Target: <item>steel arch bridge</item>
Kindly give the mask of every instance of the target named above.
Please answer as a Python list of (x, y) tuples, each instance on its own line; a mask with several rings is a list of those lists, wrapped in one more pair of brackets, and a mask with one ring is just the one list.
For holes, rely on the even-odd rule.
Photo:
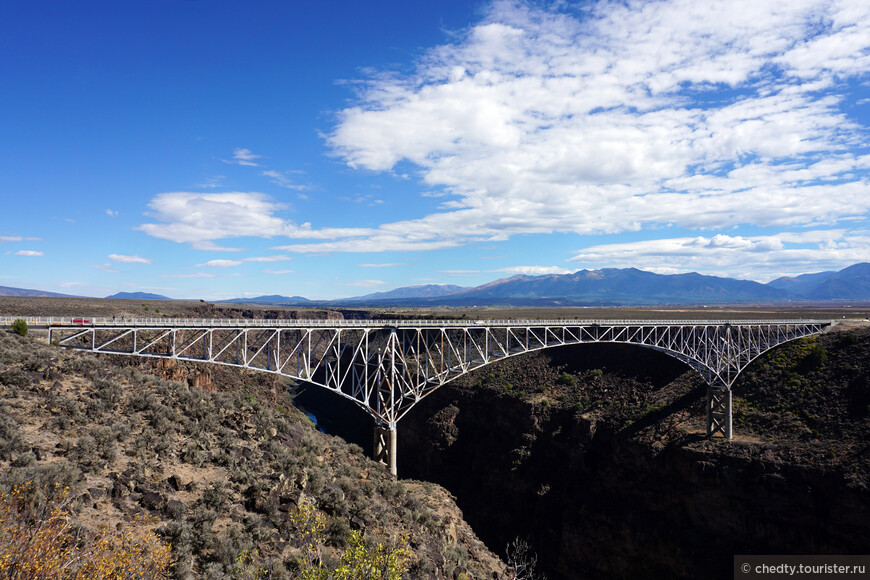
[(178, 359), (229, 365), (278, 374), (317, 385), (355, 402), (376, 420), (376, 458), (386, 461), (396, 473), (396, 424), (419, 400), (454, 378), (491, 363), (528, 352), (567, 345), (604, 342), (632, 344), (659, 351), (679, 359), (701, 374), (707, 384), (707, 433), (731, 438), (731, 387), (740, 372), (758, 356), (781, 343), (822, 332), (832, 325), (831, 320), (756, 320), (752, 321), (700, 320), (415, 320), (389, 321), (317, 320), (46, 318), (24, 318), (31, 326), (48, 327), (50, 341), (61, 346), (101, 353)]

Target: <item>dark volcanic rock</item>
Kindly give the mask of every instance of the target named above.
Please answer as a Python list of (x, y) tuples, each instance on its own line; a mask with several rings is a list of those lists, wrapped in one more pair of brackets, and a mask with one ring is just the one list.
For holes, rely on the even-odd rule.
[(703, 382), (691, 371), (683, 374), (675, 360), (639, 349), (612, 347), (565, 349), (554, 362), (526, 356), (488, 367), (431, 394), (400, 424), (399, 475), (438, 482), (454, 493), (467, 521), (493, 550), (500, 551), (516, 537), (529, 539), (550, 579), (652, 577), (675, 578), (732, 578), (733, 554), (829, 554), (864, 553), (870, 539), (870, 466), (864, 434), (868, 426), (870, 331), (851, 335), (837, 333), (780, 347), (755, 363), (735, 389), (735, 440), (707, 440), (703, 435)]

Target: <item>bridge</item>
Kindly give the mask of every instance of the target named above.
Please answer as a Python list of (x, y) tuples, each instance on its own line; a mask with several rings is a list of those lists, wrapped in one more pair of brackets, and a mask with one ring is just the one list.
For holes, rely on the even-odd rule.
[(830, 320), (454, 320), (278, 320), (155, 318), (143, 319), (30, 317), (0, 317), (0, 326), (21, 318), (31, 327), (48, 328), (50, 343), (98, 353), (167, 358), (228, 365), (273, 373), (312, 383), (353, 401), (376, 420), (375, 458), (389, 465), (391, 472), (396, 474), (396, 433), (398, 421), (421, 399), (454, 378), (508, 357), (548, 348), (587, 343), (626, 343), (656, 350), (679, 359), (698, 372), (707, 383), (706, 414), (707, 436), (732, 437), (731, 387), (739, 374), (757, 357), (779, 344), (825, 331), (834, 323)]

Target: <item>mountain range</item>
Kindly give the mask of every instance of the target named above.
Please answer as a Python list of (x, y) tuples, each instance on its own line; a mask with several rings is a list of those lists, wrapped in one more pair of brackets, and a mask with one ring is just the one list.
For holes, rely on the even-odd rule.
[[(732, 304), (801, 302), (870, 301), (870, 263), (857, 263), (839, 271), (830, 271), (779, 278), (766, 284), (750, 281), (692, 273), (668, 275), (659, 274), (634, 268), (587, 270), (561, 275), (555, 274), (535, 276), (518, 275), (471, 288), (449, 285), (416, 285), (339, 300), (312, 300), (299, 296), (268, 295), (250, 298), (237, 298), (220, 302), (297, 306), (335, 307), (340, 306), (360, 307), (497, 305), (504, 306), (608, 306)], [(0, 286), (0, 296), (65, 296), (60, 294)], [(168, 299), (164, 296), (145, 293), (118, 293), (107, 298)]]
[(696, 273), (665, 275), (632, 268), (618, 269), (582, 270), (571, 274), (530, 276), (518, 275), (471, 288), (447, 285), (429, 285), (402, 287), (390, 291), (331, 301), (320, 301), (297, 297), (270, 296), (233, 300), (229, 302), (240, 302), (305, 306), (378, 306), (382, 307), (405, 306), (469, 306), (473, 305), (528, 306), (584, 306), (732, 304), (849, 301), (870, 301), (870, 263), (859, 263), (841, 270), (779, 278), (767, 284), (730, 278), (703, 275)]

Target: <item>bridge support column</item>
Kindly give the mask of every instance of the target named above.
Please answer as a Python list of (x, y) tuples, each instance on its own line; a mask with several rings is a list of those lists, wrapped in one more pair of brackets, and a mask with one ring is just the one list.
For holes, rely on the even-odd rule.
[(374, 459), (389, 467), (391, 475), (397, 475), (397, 431), (395, 425), (389, 426), (387, 425), (375, 424), (374, 449)]
[(707, 392), (707, 402), (706, 406), (707, 420), (707, 436), (712, 437), (720, 433), (727, 439), (732, 439), (732, 396), (731, 391), (728, 387), (714, 386), (709, 386)]

